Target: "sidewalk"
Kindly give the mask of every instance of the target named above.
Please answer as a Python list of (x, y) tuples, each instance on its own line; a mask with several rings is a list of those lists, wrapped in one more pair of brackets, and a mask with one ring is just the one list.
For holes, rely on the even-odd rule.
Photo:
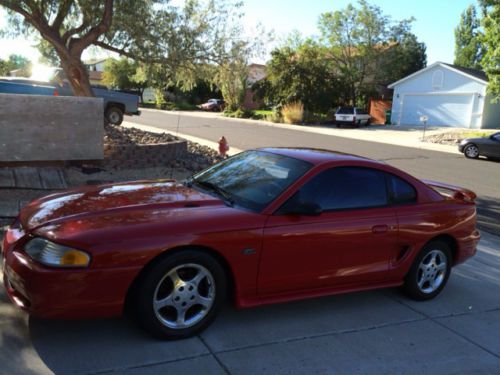
[[(423, 131), (423, 127), (412, 127), (387, 125), (372, 125), (367, 127), (357, 128), (338, 128), (326, 125), (302, 125), (280, 124), (259, 120), (228, 118), (219, 113), (194, 111), (167, 111), (152, 109), (140, 109), (146, 111), (165, 113), (182, 117), (197, 117), (215, 119), (225, 121), (233, 121), (260, 126), (266, 126), (285, 129), (290, 129), (326, 135), (395, 145), (450, 153), (459, 154), (457, 146), (446, 145), (426, 142), (422, 142)], [(456, 128), (443, 128), (429, 127), (426, 131), (426, 136), (434, 135), (451, 131), (456, 130)]]

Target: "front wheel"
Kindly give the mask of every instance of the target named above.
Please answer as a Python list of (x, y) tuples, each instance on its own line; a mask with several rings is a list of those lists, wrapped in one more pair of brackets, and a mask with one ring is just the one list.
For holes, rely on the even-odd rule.
[(463, 151), (464, 154), (467, 158), (476, 159), (479, 157), (479, 148), (474, 144), (470, 144), (466, 146)]
[(224, 302), (226, 295), (227, 283), (223, 267), (211, 256), (203, 252), (192, 250), (187, 250), (172, 255), (160, 261), (150, 269), (139, 284), (135, 294), (134, 302), (137, 318), (140, 325), (153, 336), (164, 339), (177, 339), (190, 337), (207, 327), (213, 320)]
[(112, 107), (107, 108), (105, 115), (106, 119), (107, 122), (112, 125), (119, 125), (123, 122), (124, 114), (121, 108), (114, 106), (110, 106)]
[(446, 284), (451, 271), (451, 259), (449, 247), (447, 244), (441, 241), (433, 241), (426, 245), (418, 255), (405, 278), (404, 286), (403, 287), (407, 295), (414, 300), (428, 300), (437, 296), (442, 290)]

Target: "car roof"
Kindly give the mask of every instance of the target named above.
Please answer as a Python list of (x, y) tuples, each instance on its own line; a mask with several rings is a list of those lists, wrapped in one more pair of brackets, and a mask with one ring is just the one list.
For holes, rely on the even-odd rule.
[(257, 149), (262, 151), (269, 152), (306, 161), (316, 165), (325, 163), (347, 161), (361, 161), (381, 165), (385, 165), (385, 163), (364, 157), (346, 153), (324, 149), (310, 148), (289, 148), (274, 147), (270, 148), (263, 148)]

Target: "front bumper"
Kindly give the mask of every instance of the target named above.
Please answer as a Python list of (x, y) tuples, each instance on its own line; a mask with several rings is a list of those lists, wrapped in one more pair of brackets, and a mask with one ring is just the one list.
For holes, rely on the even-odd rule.
[(121, 314), (128, 289), (139, 272), (139, 268), (75, 269), (59, 269), (47, 267), (35, 262), (21, 249), (30, 237), (20, 230), (9, 228), (6, 233), (3, 242), (3, 282), (8, 295), (12, 302), (22, 309), (33, 315), (48, 318), (85, 318), (117, 316)]

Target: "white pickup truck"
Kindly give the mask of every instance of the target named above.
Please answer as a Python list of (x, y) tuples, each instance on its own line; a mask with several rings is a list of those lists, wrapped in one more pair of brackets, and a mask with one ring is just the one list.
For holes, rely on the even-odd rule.
[(370, 115), (364, 110), (360, 108), (356, 107), (339, 107), (335, 114), (335, 126), (344, 125), (353, 125), (357, 126), (368, 125), (370, 121)]

